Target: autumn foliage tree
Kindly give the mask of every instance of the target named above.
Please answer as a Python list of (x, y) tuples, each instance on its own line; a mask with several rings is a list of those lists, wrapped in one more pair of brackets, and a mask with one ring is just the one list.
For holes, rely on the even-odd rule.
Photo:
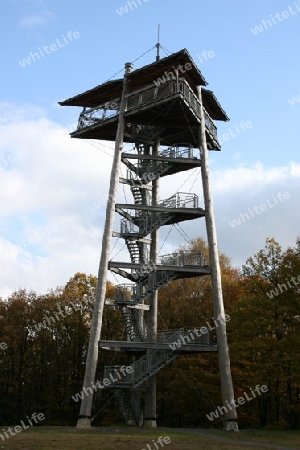
[[(253, 387), (257, 384), (265, 384), (268, 388), (268, 392), (254, 402), (248, 402), (243, 409), (243, 418), (247, 424), (251, 423), (262, 426), (271, 425), (295, 428), (299, 426), (300, 400), (299, 394), (300, 384), (300, 354), (299, 350), (300, 336), (300, 297), (299, 293), (300, 277), (297, 283), (300, 265), (299, 239), (295, 248), (289, 248), (284, 253), (278, 243), (274, 239), (268, 238), (266, 242), (265, 248), (247, 260), (243, 268), (243, 276), (240, 281), (244, 289), (244, 296), (240, 298), (232, 312), (232, 322), (233, 330), (231, 334), (233, 363), (235, 367), (236, 383), (238, 387), (238, 394)], [(292, 281), (296, 279), (297, 285)]]
[[(64, 288), (59, 288), (44, 295), (40, 295), (22, 290), (15, 292), (6, 300), (0, 300), (0, 341), (6, 344), (7, 348), (1, 351), (0, 376), (0, 421), (4, 424), (17, 422), (25, 418), (31, 412), (44, 412), (48, 424), (66, 424), (75, 423), (78, 416), (79, 403), (74, 403), (71, 396), (81, 391), (94, 299), (94, 289), (96, 285), (96, 277), (78, 273), (68, 281)], [(113, 338), (116, 325), (116, 312), (111, 313), (107, 312), (104, 318), (103, 334), (108, 338)], [(110, 363), (110, 357), (105, 357), (99, 366), (98, 375), (102, 378), (104, 364)], [(108, 296), (113, 286), (108, 283)]]

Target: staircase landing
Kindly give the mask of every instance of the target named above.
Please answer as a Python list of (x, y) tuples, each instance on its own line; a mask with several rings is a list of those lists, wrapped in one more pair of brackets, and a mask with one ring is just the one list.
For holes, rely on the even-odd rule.
[[(207, 266), (197, 266), (193, 265), (189, 266), (181, 266), (181, 267), (169, 264), (157, 264), (155, 267), (155, 271), (160, 272), (164, 271), (167, 272), (179, 274), (177, 278), (187, 278), (210, 274), (210, 268)], [(109, 269), (111, 270), (115, 268), (119, 268), (136, 270), (140, 270), (144, 268), (146, 264), (139, 263), (135, 263), (120, 261), (109, 261)]]
[[(164, 343), (143, 341), (143, 342), (116, 341), (107, 340), (99, 340), (99, 349), (111, 350), (112, 351), (138, 355), (146, 353), (148, 349), (166, 350), (170, 350), (170, 344)], [(183, 345), (175, 350), (174, 349), (174, 353), (179, 354), (200, 353), (205, 352), (217, 352), (217, 345), (213, 344), (189, 343), (187, 344), (181, 344)]]

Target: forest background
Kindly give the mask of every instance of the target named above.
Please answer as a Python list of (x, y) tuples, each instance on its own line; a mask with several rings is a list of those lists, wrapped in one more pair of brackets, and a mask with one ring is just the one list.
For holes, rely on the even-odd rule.
[[(236, 399), (251, 391), (257, 385), (267, 385), (268, 391), (238, 407), (239, 427), (260, 427), (292, 429), (300, 429), (300, 238), (295, 245), (284, 250), (274, 238), (268, 238), (263, 249), (247, 259), (241, 270), (232, 267), (228, 256), (220, 254), (225, 311), (230, 317), (227, 326), (232, 372)], [(45, 415), (44, 425), (76, 425), (80, 403), (71, 398), (82, 390), (82, 386), (93, 305), (93, 293), (97, 280), (95, 276), (77, 273), (62, 287), (58, 287), (44, 295), (19, 289), (7, 298), (0, 300), (0, 424), (5, 425), (19, 422), (29, 414), (36, 411)], [(208, 427), (221, 425), (222, 416), (210, 422), (206, 416), (221, 406), (220, 379), (216, 352), (182, 356), (158, 373), (158, 422), (161, 426), (188, 427)], [(210, 277), (198, 277), (190, 279), (175, 281), (159, 290), (159, 331), (184, 327), (200, 327), (213, 322), (212, 295)], [(113, 391), (105, 388), (94, 395), (93, 414), (93, 425), (108, 425), (120, 422), (120, 416), (114, 404)], [(126, 334), (119, 309), (106, 306), (103, 320), (102, 339), (126, 340)], [(125, 355), (101, 350), (96, 378), (102, 380), (105, 365), (130, 364), (130, 359)], [(207, 256), (207, 248), (202, 238), (190, 242), (184, 250), (201, 251)], [(106, 297), (113, 298), (114, 286), (108, 281)], [(216, 338), (213, 330), (209, 338), (214, 342)]]

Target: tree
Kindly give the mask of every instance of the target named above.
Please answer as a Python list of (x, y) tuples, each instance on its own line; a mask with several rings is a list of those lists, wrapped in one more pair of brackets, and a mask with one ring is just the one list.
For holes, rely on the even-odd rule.
[[(243, 276), (241, 283), (244, 289), (244, 296), (240, 298), (232, 315), (233, 331), (231, 337), (233, 343), (232, 362), (236, 364), (239, 392), (252, 388), (257, 384), (265, 384), (268, 388), (268, 393), (258, 399), (260, 425), (264, 426), (273, 423), (291, 427), (296, 426), (299, 415), (299, 381), (300, 355), (295, 352), (300, 343), (299, 328), (299, 308), (300, 304), (299, 289), (292, 281), (299, 274), (299, 240), (296, 248), (283, 252), (279, 244), (272, 238), (268, 238), (264, 248), (248, 259), (243, 267)], [(256, 415), (256, 402), (248, 402), (243, 410), (246, 411), (245, 419), (249, 424)]]
[[(202, 354), (182, 356), (157, 375), (159, 392), (158, 405), (160, 413), (164, 417), (164, 425), (181, 426), (186, 426), (190, 425), (197, 426), (210, 423), (205, 416), (218, 405), (222, 405), (220, 390), (220, 378), (217, 355), (216, 353), (206, 353)], [(210, 277), (205, 276), (178, 280), (166, 286), (159, 291), (159, 317), (158, 324), (160, 330), (173, 329), (183, 327), (198, 327), (205, 326), (207, 322), (213, 325), (212, 291)], [(220, 261), (222, 274), (223, 294), (226, 313), (230, 315), (232, 309), (241, 294), (240, 275), (238, 271), (231, 267), (229, 258), (225, 254), (220, 254)], [(179, 250), (203, 253), (206, 264), (208, 264), (208, 247), (202, 238), (193, 239), (186, 247), (181, 247)], [(209, 333), (211, 342), (216, 342), (215, 330)], [(229, 321), (229, 334), (231, 325)]]

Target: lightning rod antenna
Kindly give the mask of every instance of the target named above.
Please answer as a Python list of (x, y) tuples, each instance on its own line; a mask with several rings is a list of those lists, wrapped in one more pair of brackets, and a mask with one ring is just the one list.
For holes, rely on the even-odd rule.
[(156, 49), (157, 47), (157, 52), (156, 61), (159, 61), (160, 59), (160, 26), (158, 23), (158, 29), (157, 40)]

